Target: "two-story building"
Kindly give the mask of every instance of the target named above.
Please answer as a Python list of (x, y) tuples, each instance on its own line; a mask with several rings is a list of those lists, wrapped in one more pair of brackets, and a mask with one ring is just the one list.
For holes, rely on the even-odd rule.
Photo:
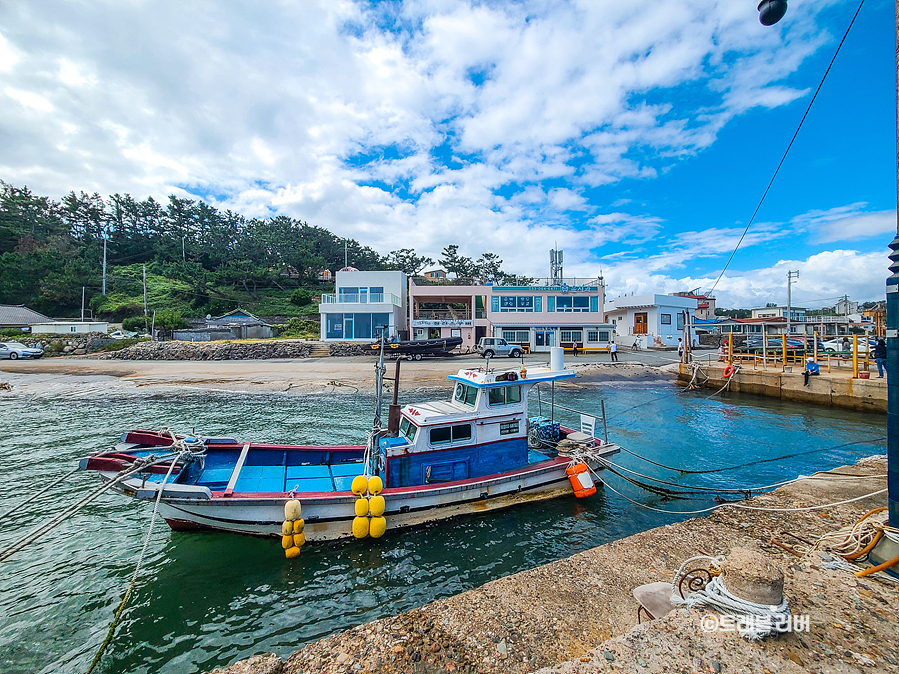
[(319, 310), (321, 321), (320, 338), (325, 341), (377, 341), (384, 325), (388, 337), (397, 336), (404, 339), (407, 335), (407, 327), (405, 310), (407, 294), (407, 277), (402, 271), (360, 271), (350, 266), (335, 273), (335, 293), (323, 295)]
[(804, 308), (794, 306), (790, 307), (775, 305), (752, 309), (752, 318), (769, 318), (780, 317), (786, 319), (789, 311), (790, 319), (791, 323), (799, 323), (804, 321), (807, 310)]
[(508, 342), (525, 346), (531, 351), (548, 351), (553, 346), (584, 349), (606, 349), (614, 334), (603, 318), (604, 285), (601, 279), (567, 279), (560, 282), (540, 281), (533, 285), (520, 286), (476, 285), (417, 285), (411, 281), (409, 292), (409, 322), (415, 339), (462, 336), (464, 347), (473, 348), (482, 336), (504, 337)]

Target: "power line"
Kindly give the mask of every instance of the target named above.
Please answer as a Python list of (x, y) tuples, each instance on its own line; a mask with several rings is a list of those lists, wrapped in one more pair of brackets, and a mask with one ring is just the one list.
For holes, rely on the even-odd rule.
[(860, 4), (834, 54), (792, 138), (762, 196), (752, 216), (743, 231), (736, 245), (727, 262), (713, 285), (706, 293), (707, 295), (714, 291), (729, 266), (753, 222), (793, 144), (823, 85), (863, 5), (865, 0), (861, 0)]

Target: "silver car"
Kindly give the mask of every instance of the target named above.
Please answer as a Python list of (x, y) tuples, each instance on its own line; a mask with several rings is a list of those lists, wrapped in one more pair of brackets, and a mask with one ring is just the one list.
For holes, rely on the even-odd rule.
[(41, 358), (45, 352), (41, 349), (28, 347), (23, 344), (16, 342), (0, 342), (0, 359), (9, 359), (14, 360), (20, 358)]

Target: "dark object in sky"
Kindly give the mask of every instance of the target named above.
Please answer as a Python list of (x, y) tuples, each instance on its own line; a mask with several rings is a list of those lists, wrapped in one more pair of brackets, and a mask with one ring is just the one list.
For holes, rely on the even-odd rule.
[(760, 14), (759, 18), (762, 25), (770, 26), (780, 21), (786, 13), (788, 4), (786, 0), (761, 0), (758, 6), (758, 10)]

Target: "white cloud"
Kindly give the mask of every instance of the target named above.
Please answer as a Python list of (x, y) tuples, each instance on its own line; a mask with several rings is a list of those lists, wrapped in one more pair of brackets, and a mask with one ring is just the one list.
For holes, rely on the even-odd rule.
[(897, 231), (897, 214), (895, 210), (868, 212), (864, 210), (867, 204), (856, 203), (826, 210), (814, 210), (794, 218), (791, 222), (797, 229), (808, 233), (811, 239), (820, 243), (830, 243), (884, 235)]

